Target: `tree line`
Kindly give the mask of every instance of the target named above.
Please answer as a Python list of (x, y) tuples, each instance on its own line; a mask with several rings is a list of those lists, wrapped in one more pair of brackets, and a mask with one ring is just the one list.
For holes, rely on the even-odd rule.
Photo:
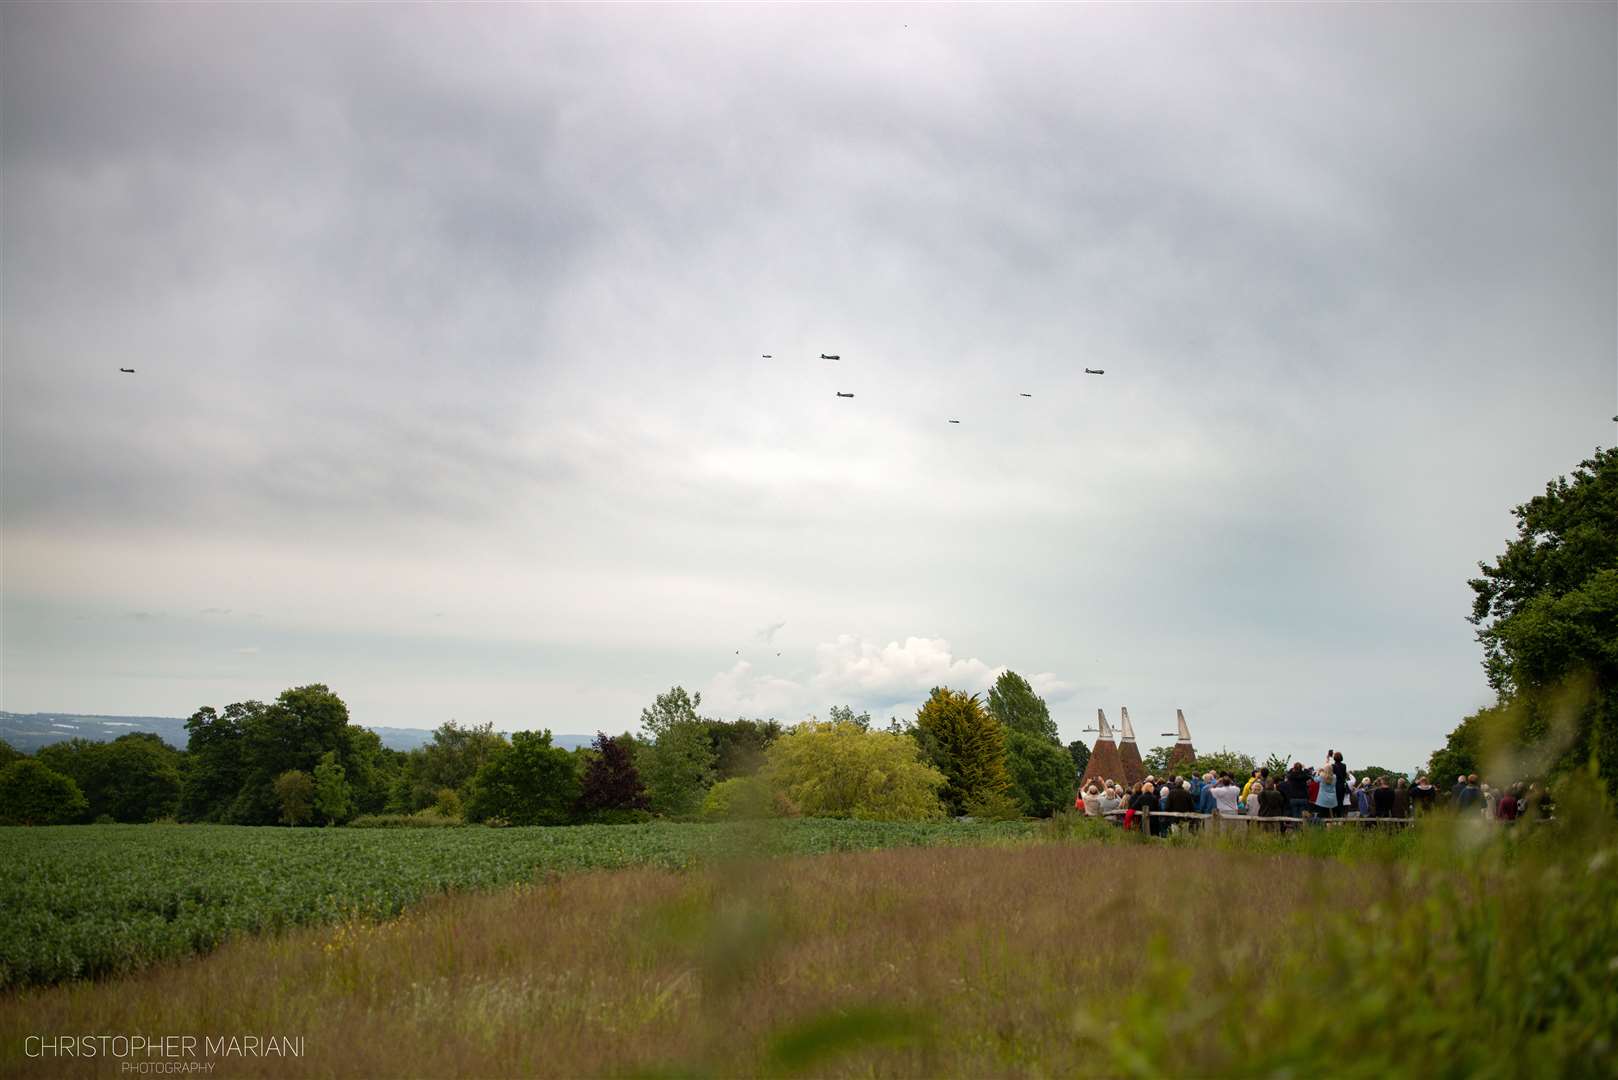
[[(426, 820), (537, 824), (773, 813), (863, 817), (1046, 816), (1070, 803), (1089, 754), (1082, 741), (1062, 747), (1047, 706), (1024, 678), (1008, 670), (983, 697), (937, 686), (913, 719), (874, 729), (869, 715), (838, 705), (827, 716), (785, 729), (774, 720), (717, 720), (700, 714), (701, 696), (675, 686), (642, 711), (639, 733), (605, 736), (574, 752), (552, 746), (550, 732), (497, 733), (490, 726), (444, 724), (424, 747), (406, 753), (385, 748), (375, 733), (351, 723), (345, 703), (324, 684), (290, 688), (269, 704), (253, 701), (200, 709), (187, 721), (188, 745), (179, 752), (151, 734), (133, 733), (105, 744), (74, 738), (24, 756), (0, 740), (0, 824), (174, 820), (242, 824), (337, 824), (387, 814)], [(1459, 774), (1495, 772), (1502, 781), (1550, 777), (1592, 761), (1610, 796), (1618, 796), (1618, 449), (1598, 452), (1514, 511), (1519, 533), (1493, 563), (1479, 563), (1472, 615), (1495, 703), (1464, 719), (1427, 762), (1426, 771), (1440, 786)], [(1224, 752), (1201, 757), (1195, 767), (1242, 775), (1264, 766), (1281, 773), (1290, 762)], [(1148, 772), (1165, 774), (1168, 746), (1142, 756)], [(1405, 775), (1375, 766), (1361, 767), (1360, 775)]]
[(183, 752), (146, 733), (131, 733), (109, 743), (74, 738), (23, 756), (0, 741), (0, 822), (11, 824), (180, 821), (254, 825), (315, 825), (375, 822), (388, 815), (420, 824), (459, 822), (532, 825), (779, 814), (923, 819), (947, 814), (1046, 816), (1071, 801), (1080, 761), (1060, 744), (1046, 704), (1020, 675), (1007, 671), (984, 698), (940, 686), (911, 721), (874, 728), (869, 714), (834, 705), (825, 721), (812, 720), (788, 729), (775, 720), (720, 720), (701, 714), (701, 696), (676, 685), (641, 712), (640, 733), (599, 734), (591, 745), (570, 751), (553, 745), (550, 731), (498, 734), (491, 725), (442, 724), (424, 746), (405, 753), (385, 748), (376, 734), (351, 722), (345, 703), (324, 684), (291, 688), (269, 703), (253, 701), (200, 709), (185, 722), (189, 740)]

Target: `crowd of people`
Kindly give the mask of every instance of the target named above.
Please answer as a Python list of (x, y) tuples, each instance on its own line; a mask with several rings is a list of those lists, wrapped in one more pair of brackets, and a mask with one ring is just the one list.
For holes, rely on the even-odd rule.
[(1548, 818), (1550, 811), (1548, 796), (1536, 785), (1517, 783), (1495, 789), (1474, 774), (1458, 776), (1454, 787), (1445, 793), (1423, 775), (1412, 785), (1405, 777), (1353, 777), (1340, 751), (1329, 751), (1324, 763), (1312, 769), (1297, 761), (1283, 774), (1273, 777), (1269, 768), (1255, 768), (1243, 782), (1222, 771), (1164, 777), (1150, 776), (1131, 786), (1109, 779), (1088, 781), (1075, 800), (1075, 808), (1134, 830), (1145, 820), (1152, 835), (1165, 835), (1177, 821), (1199, 826), (1201, 818), (1174, 818), (1178, 814), (1208, 815), (1227, 827), (1247, 827), (1225, 819), (1279, 819), (1270, 825), (1282, 827), (1331, 819), (1385, 819), (1391, 824), (1405, 822), (1442, 808), (1508, 822), (1532, 813)]

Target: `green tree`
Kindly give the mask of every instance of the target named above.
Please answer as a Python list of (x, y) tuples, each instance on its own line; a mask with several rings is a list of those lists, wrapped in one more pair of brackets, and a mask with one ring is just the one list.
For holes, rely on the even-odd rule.
[(1217, 772), (1227, 772), (1234, 778), (1245, 780), (1257, 766), (1253, 757), (1248, 754), (1221, 749), (1215, 752), (1200, 754), (1195, 759), (1194, 772), (1200, 775), (1210, 771)]
[(1482, 768), (1484, 732), (1489, 729), (1498, 729), (1506, 711), (1500, 705), (1480, 710), (1467, 717), (1448, 735), (1444, 746), (1432, 753), (1427, 764), (1426, 773), (1434, 785), (1447, 792), (1458, 776), (1479, 772)]
[(328, 751), (322, 756), (313, 774), (314, 787), (313, 806), (325, 824), (339, 824), (347, 820), (350, 814), (352, 796), (344, 768), (339, 762), (336, 751)]
[(1066, 748), (1021, 730), (1010, 730), (1005, 733), (1007, 771), (1012, 783), (1012, 794), (1023, 816), (1045, 817), (1072, 804), (1076, 785), (1076, 776), (1072, 770), (1072, 759)]
[(720, 781), (708, 790), (701, 807), (701, 816), (710, 819), (757, 819), (775, 816), (776, 805), (770, 785), (761, 775), (735, 777)]
[[(1468, 582), (1475, 594), (1471, 618), (1484, 649), (1484, 669), (1503, 706), (1520, 698), (1524, 707), (1514, 735), (1521, 745), (1553, 740), (1557, 770), (1588, 760), (1593, 752), (1610, 792), (1618, 795), (1618, 449), (1598, 450), (1569, 476), (1550, 481), (1544, 493), (1514, 508), (1519, 534), (1493, 563), (1479, 563), (1481, 576)], [(1558, 730), (1556, 698), (1574, 683), (1584, 687), (1565, 734)]]
[(436, 813), (443, 817), (457, 819), (464, 817), (464, 808), (462, 799), (456, 790), (449, 788), (440, 789), (433, 807)]
[(382, 744), (379, 734), (365, 727), (349, 723), (344, 732), (345, 744), (339, 752), (338, 764), (342, 767), (350, 793), (349, 817), (361, 813), (378, 813), (385, 809), (392, 777), (389, 767), (394, 757)]
[(1081, 739), (1068, 743), (1068, 752), (1073, 765), (1075, 778), (1082, 775), (1089, 762), (1091, 752), (1089, 746)]
[(767, 748), (781, 734), (782, 726), (774, 720), (739, 719), (734, 721), (709, 721), (709, 734), (714, 756), (716, 778), (721, 780), (754, 774), (762, 766)]
[(312, 815), (315, 792), (315, 782), (309, 774), (300, 770), (287, 770), (274, 779), (272, 789), (279, 804), (281, 823), (290, 826), (298, 826), (308, 821)]
[(16, 761), (20, 760), (26, 756), (10, 745), (7, 741), (0, 739), (0, 769)]
[(424, 746), (411, 751), (403, 760), (402, 774), (396, 777), (389, 798), (390, 809), (400, 812), (412, 812), (434, 804), (441, 789), (452, 788), (465, 798), (471, 781), (481, 767), (509, 745), (505, 737), (494, 730), (492, 722), (476, 725), (464, 726), (451, 719), (433, 730), (432, 739)]
[(110, 777), (102, 792), (104, 807), (101, 811), (121, 822), (149, 822), (174, 816), (177, 810), (182, 788), (182, 755), (154, 733), (137, 732), (124, 735), (107, 744), (106, 761)]
[[(1151, 749), (1142, 755), (1143, 766), (1149, 775), (1162, 776), (1169, 772), (1169, 759), (1172, 752), (1172, 746), (1159, 746)], [(1088, 752), (1086, 756), (1086, 764), (1088, 757)]]
[(35, 754), (35, 759), (54, 773), (71, 779), (85, 800), (85, 806), (77, 820), (91, 821), (107, 813), (104, 791), (110, 779), (105, 744), (80, 737), (76, 737), (41, 747)]
[(509, 747), (498, 753), (481, 767), (471, 783), (466, 815), (468, 820), (477, 822), (500, 818), (514, 825), (559, 825), (568, 823), (580, 795), (580, 785), (574, 756), (567, 751), (553, 746), (550, 730), (540, 732), (522, 731), (513, 733)]
[(344, 702), (323, 683), (288, 689), (269, 705), (243, 714), (241, 722), (243, 765), (243, 783), (228, 813), (228, 820), (242, 824), (270, 824), (281, 818), (282, 809), (274, 788), (276, 778), (291, 770), (311, 774), (325, 752), (336, 751), (346, 773), (350, 773), (354, 743), (350, 742), (348, 710)]
[(701, 694), (690, 695), (679, 685), (656, 697), (652, 706), (642, 710), (641, 725), (648, 740), (640, 745), (636, 758), (636, 766), (644, 783), (653, 811), (667, 815), (686, 815), (696, 813), (708, 788), (715, 779), (715, 758), (710, 722), (698, 714)]
[(121, 822), (148, 822), (175, 814), (181, 793), (181, 755), (155, 734), (135, 731), (110, 742), (98, 742), (77, 738), (43, 747), (36, 756), (47, 767), (74, 780), (87, 800), (86, 820), (109, 818)]
[(202, 707), (187, 720), (189, 768), (182, 785), (178, 816), (185, 821), (225, 821), (241, 790), (245, 776), (244, 723), (248, 716), (261, 712), (266, 706), (256, 701), (229, 704), (221, 715), (211, 707)]
[(864, 730), (869, 730), (872, 722), (871, 714), (867, 711), (855, 712), (852, 707), (844, 705), (833, 705), (827, 714), (832, 723), (850, 723)]
[(988, 693), (988, 712), (1008, 731), (1018, 731), (1060, 747), (1060, 741), (1056, 724), (1051, 718), (1045, 701), (1036, 694), (1030, 684), (1016, 672), (1008, 670), (1002, 673)]
[(852, 818), (874, 820), (916, 820), (940, 817), (942, 810), (938, 794), (946, 783), (944, 775), (924, 762), (915, 740), (902, 735), (871, 731), (856, 722), (845, 720), (822, 722), (812, 720), (793, 726), (770, 746), (762, 776), (805, 816)]
[(23, 757), (0, 769), (0, 825), (45, 825), (71, 821), (83, 816), (88, 804), (75, 782), (70, 778), (54, 771), (35, 759)]
[(656, 697), (653, 704), (642, 711), (640, 722), (646, 737), (655, 742), (665, 732), (679, 725), (706, 723), (697, 711), (701, 703), (701, 694), (690, 695), (682, 686), (676, 686)]
[(1374, 782), (1383, 777), (1387, 778), (1390, 784), (1395, 784), (1400, 779), (1412, 779), (1406, 773), (1374, 765), (1365, 765), (1354, 771), (1357, 779), (1367, 779)]
[(679, 722), (665, 729), (655, 742), (639, 744), (635, 764), (644, 783), (652, 810), (660, 814), (678, 816), (691, 814), (697, 811), (708, 788), (715, 779), (714, 757), (707, 724), (703, 722)]
[(1005, 763), (1006, 754), (1004, 728), (988, 713), (977, 696), (935, 686), (927, 702), (917, 712), (916, 739), (933, 764), (947, 779), (941, 797), (949, 813), (996, 817), (1016, 813)]

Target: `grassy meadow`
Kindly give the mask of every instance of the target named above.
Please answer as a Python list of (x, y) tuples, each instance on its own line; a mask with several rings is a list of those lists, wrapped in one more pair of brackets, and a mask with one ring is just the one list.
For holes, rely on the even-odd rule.
[(1587, 824), (1465, 830), (1440, 822), (1397, 834), (1320, 830), (1299, 837), (1218, 835), (1145, 843), (1085, 820), (1060, 819), (1021, 842), (789, 855), (777, 827), (731, 835), (732, 848), (678, 869), (653, 865), (549, 875), (506, 889), (436, 895), (390, 919), (356, 918), (229, 941), (206, 957), (157, 964), (123, 978), (27, 989), (0, 998), (0, 1039), (6, 1071), (20, 1075), (113, 1075), (110, 1062), (24, 1059), (21, 1040), (38, 1032), (250, 1032), (304, 1037), (302, 1059), (230, 1059), (229, 1075), (1051, 1076), (1307, 1076), (1323, 1071), (1409, 1070), (1436, 1076), (1613, 1075), (1618, 1066), (1618, 834), (1603, 813)]
[(728, 856), (741, 844), (770, 854), (822, 852), (920, 844), (983, 843), (1029, 835), (1038, 827), (1028, 822), (879, 822), (794, 820), (759, 836), (740, 824), (659, 823), (541, 828), (283, 829), (203, 825), (0, 828), (0, 912), (0, 988), (128, 973), (155, 962), (208, 951), (233, 936), (362, 918), (389, 918), (429, 896), (451, 891), (489, 889), (579, 870), (646, 865), (676, 869)]

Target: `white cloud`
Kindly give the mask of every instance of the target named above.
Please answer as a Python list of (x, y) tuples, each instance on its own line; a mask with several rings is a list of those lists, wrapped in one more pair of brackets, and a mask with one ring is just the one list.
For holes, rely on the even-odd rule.
[(806, 714), (803, 706), (805, 691), (802, 685), (788, 678), (754, 672), (752, 663), (740, 659), (727, 671), (715, 674), (703, 691), (703, 712), (724, 718), (753, 717), (795, 720)]
[(1049, 703), (1069, 700), (1076, 694), (1079, 688), (1073, 684), (1062, 680), (1050, 672), (1042, 672), (1029, 676), (1025, 676), (1035, 692)]
[(816, 648), (815, 688), (832, 702), (848, 698), (864, 704), (885, 705), (921, 700), (933, 686), (947, 686), (976, 692), (987, 688), (1005, 667), (994, 667), (975, 657), (956, 657), (947, 639), (911, 637), (880, 646), (846, 633), (831, 642), (823, 643)]
[[(739, 660), (730, 669), (715, 674), (703, 690), (705, 708), (720, 716), (769, 716), (790, 721), (841, 704), (878, 711), (905, 711), (920, 704), (935, 685), (977, 693), (985, 692), (1007, 665), (992, 665), (976, 657), (957, 656), (948, 639), (913, 636), (878, 644), (853, 634), (842, 634), (815, 647), (814, 672), (802, 678), (758, 671), (748, 660)], [(1048, 671), (1028, 676), (1035, 690), (1051, 702), (1070, 698), (1077, 688)]]

